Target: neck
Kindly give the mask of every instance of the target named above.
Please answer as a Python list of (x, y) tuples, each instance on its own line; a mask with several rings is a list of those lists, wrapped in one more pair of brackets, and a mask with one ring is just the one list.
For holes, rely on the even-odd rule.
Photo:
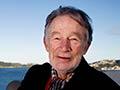
[(62, 79), (66, 79), (68, 74), (65, 72), (57, 72), (59, 78)]
[(70, 79), (71, 79), (74, 74), (75, 73), (65, 73), (67, 74), (63, 73), (58, 73), (58, 77), (61, 79), (66, 80), (67, 83)]

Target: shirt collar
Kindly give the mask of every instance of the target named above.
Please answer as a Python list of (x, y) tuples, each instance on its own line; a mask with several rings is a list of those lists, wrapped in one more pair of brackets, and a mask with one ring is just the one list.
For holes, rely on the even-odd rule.
[[(57, 78), (61, 79), (58, 77), (58, 73), (57, 72), (53, 67), (51, 71), (52, 77), (52, 79)], [(69, 82), (70, 78), (71, 79), (74, 74), (75, 73), (69, 73), (65, 79), (63, 79), (67, 82)]]

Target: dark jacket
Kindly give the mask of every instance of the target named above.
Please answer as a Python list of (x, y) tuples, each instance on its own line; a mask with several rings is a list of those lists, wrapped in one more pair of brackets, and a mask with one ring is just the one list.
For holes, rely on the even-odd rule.
[[(120, 90), (120, 86), (116, 83), (109, 77), (105, 74), (99, 71), (98, 71), (92, 67), (89, 66), (87, 62), (86, 62), (83, 57), (83, 59), (81, 61), (80, 65), (75, 69), (75, 73), (68, 83), (65, 86), (63, 90), (71, 90), (78, 89), (76, 90), (87, 89), (104, 89), (109, 88), (107, 89), (112, 88), (110, 89), (114, 90), (118, 88)], [(47, 81), (51, 75), (51, 68), (50, 64), (46, 63), (42, 65), (35, 65), (30, 68), (27, 73), (18, 90), (45, 90), (45, 86)]]

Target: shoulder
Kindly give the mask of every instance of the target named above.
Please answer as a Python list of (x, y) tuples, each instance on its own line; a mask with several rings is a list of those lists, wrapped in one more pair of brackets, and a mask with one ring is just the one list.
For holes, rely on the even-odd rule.
[(44, 69), (51, 68), (51, 65), (49, 63), (45, 63), (41, 65), (40, 64), (36, 64), (29, 68), (31, 69), (28, 70), (32, 71), (30, 70), (35, 70)]
[(93, 80), (100, 82), (101, 86), (104, 85), (102, 86), (106, 85), (109, 85), (111, 87), (115, 87), (119, 85), (109, 76), (102, 71), (99, 71), (93, 68), (92, 69), (92, 73), (91, 73), (93, 77), (94, 78), (96, 78)]
[(28, 69), (27, 73), (38, 73), (46, 71), (49, 71), (51, 69), (51, 65), (49, 63), (45, 63), (41, 65), (39, 64), (34, 65)]
[(46, 80), (50, 74), (51, 72), (51, 65), (49, 63), (45, 63), (41, 65), (38, 64), (34, 65), (28, 69), (27, 73), (25, 75), (23, 80), (22, 81), (20, 86), (18, 90), (31, 90), (31, 88), (35, 88), (32, 90), (36, 90), (38, 83), (41, 84), (46, 81)]
[(41, 65), (38, 64), (34, 65), (28, 69), (28, 70), (25, 75), (24, 80), (26, 80), (29, 79), (27, 80), (37, 78), (43, 75), (44, 77), (45, 74), (49, 74), (51, 70), (51, 67), (49, 63), (45, 63)]
[[(49, 63), (45, 63), (41, 65), (38, 64), (34, 65), (28, 69), (27, 73), (25, 75), (23, 81), (22, 79), (21, 87), (23, 87), (28, 88), (33, 85), (34, 87), (36, 83), (37, 85), (39, 80), (40, 81), (46, 78), (46, 76), (47, 78), (51, 70), (51, 67)], [(26, 89), (24, 90), (29, 90), (27, 89)], [(28, 86), (29, 84), (30, 86)]]
[(97, 70), (92, 67), (91, 66), (90, 72), (91, 70), (91, 75), (98, 79), (109, 80), (111, 80), (111, 78), (102, 71)]

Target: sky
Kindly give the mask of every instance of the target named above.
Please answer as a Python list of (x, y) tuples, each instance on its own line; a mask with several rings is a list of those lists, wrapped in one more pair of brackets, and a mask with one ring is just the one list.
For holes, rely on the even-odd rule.
[(72, 6), (80, 9), (84, 11), (90, 16), (92, 20), (93, 34), (93, 40), (89, 49), (85, 56), (86, 60), (90, 63), (101, 60), (106, 59), (110, 59), (108, 60), (115, 59), (120, 59), (120, 0), (0, 0), (0, 61), (9, 62), (20, 63), (25, 64), (30, 63), (37, 64), (37, 63), (41, 64), (45, 62), (49, 62), (48, 54), (45, 49), (43, 42), (43, 40), (45, 20), (48, 14), (53, 10), (59, 7), (60, 5), (65, 6)]

